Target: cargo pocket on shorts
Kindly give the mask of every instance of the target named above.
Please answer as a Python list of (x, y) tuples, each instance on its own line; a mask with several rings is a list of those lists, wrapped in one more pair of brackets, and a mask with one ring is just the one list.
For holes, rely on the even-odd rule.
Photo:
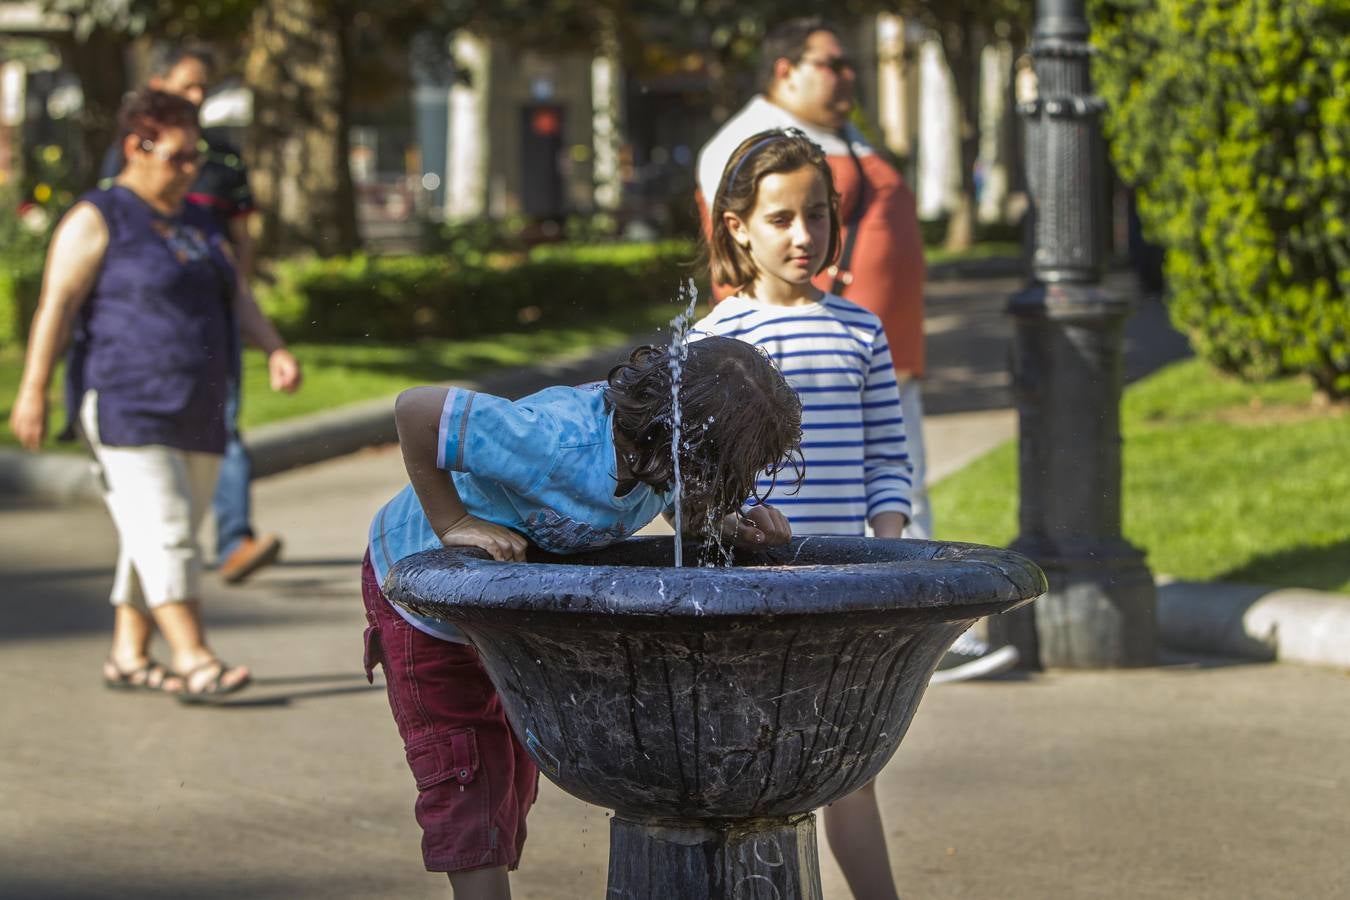
[(479, 757), (475, 731), (471, 726), (438, 733), (421, 740), (407, 750), (409, 764), (413, 771), (419, 791), (452, 778), (457, 782), (461, 790), (474, 782), (479, 768)]
[(379, 625), (371, 622), (365, 630), (363, 637), (363, 664), (368, 683), (373, 684), (373, 670), (376, 665), (384, 666), (384, 658)]
[(475, 729), (470, 726), (444, 731), (439, 731), (407, 747), (407, 759), (419, 791), (418, 812), (420, 821), (424, 814), (437, 821), (434, 829), (430, 821), (422, 821), (425, 833), (436, 845), (436, 856), (462, 858), (496, 849), (496, 836), (490, 820), (490, 790), (487, 777), (480, 775), (480, 759)]

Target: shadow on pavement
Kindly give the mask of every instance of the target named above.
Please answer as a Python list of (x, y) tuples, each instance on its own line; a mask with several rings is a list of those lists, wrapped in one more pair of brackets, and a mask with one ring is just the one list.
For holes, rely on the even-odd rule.
[[(1005, 310), (1010, 297), (1025, 287), (1024, 280), (1001, 278), (931, 285), (926, 300), (926, 326), (927, 370), (923, 386), (925, 414), (934, 415), (1004, 409), (1014, 406), (1010, 370), (1014, 321)], [(1172, 328), (1165, 304), (1155, 299), (1139, 299), (1123, 330), (1123, 365), (1127, 384), (1192, 354), (1186, 337)], [(1134, 290), (1132, 277), (1116, 273), (1106, 281), (1111, 292), (1128, 293)]]
[(1160, 649), (1158, 662), (1155, 668), (1168, 671), (1192, 670), (1201, 671), (1256, 665), (1269, 665), (1264, 661), (1234, 657), (1205, 655), (1187, 651), (1165, 649)]
[[(1276, 586), (1300, 587), (1335, 592), (1343, 592), (1350, 581), (1350, 539), (1322, 546), (1300, 546), (1254, 557), (1242, 565), (1220, 574), (1216, 580), (1240, 582), (1261, 582)], [(1282, 581), (1280, 575), (1287, 572), (1289, 576), (1288, 581)]]
[(277, 569), (315, 567), (350, 567), (358, 570), (363, 560), (359, 557), (315, 558), (296, 558), (284, 556), (272, 564), (268, 569)]
[[(245, 897), (255, 900), (293, 900), (298, 897), (350, 897), (362, 895), (360, 887), (352, 884), (350, 877), (339, 882), (299, 877), (276, 880), (264, 880), (239, 876), (214, 879), (210, 882), (187, 880), (176, 883), (170, 878), (146, 875), (138, 879), (117, 877), (114, 883), (104, 882), (70, 886), (68, 873), (54, 871), (48, 879), (30, 874), (13, 875), (19, 869), (5, 867), (6, 877), (0, 888), (0, 900), (111, 900), (134, 897), (138, 900), (180, 900), (190, 897), (194, 900), (235, 900)], [(372, 883), (366, 896), (378, 896), (381, 889)]]
[[(68, 573), (42, 573), (42, 578), (21, 577), (8, 581), (6, 597), (0, 604), (0, 643), (93, 633), (111, 634), (113, 612), (106, 598), (112, 579), (110, 570), (98, 569), (76, 575)], [(289, 606), (284, 603), (270, 602), (264, 607), (254, 602), (237, 606), (218, 595), (208, 595), (203, 607), (208, 629), (246, 627), (273, 628), (288, 624), (325, 624), (332, 621), (328, 606), (310, 605)], [(325, 596), (339, 597), (359, 606), (355, 580), (346, 593), (333, 590), (331, 582), (320, 592)], [(310, 594), (320, 594), (319, 582), (310, 587)], [(292, 594), (303, 595), (303, 591), (291, 590)]]
[(1173, 328), (1165, 304), (1157, 299), (1145, 299), (1138, 302), (1134, 313), (1125, 323), (1123, 337), (1124, 348), (1123, 357), (1126, 384), (1134, 382), (1169, 364), (1190, 357), (1192, 352), (1187, 338)]
[(268, 693), (260, 695), (255, 689), (248, 689), (236, 695), (232, 695), (216, 700), (208, 700), (187, 704), (188, 708), (243, 710), (266, 708), (282, 708), (291, 706), (295, 701), (310, 700), (376, 691), (384, 692), (383, 684), (366, 684), (363, 676), (358, 676), (362, 681), (358, 684), (303, 690), (281, 693)]
[(325, 673), (273, 676), (255, 677), (252, 681), (253, 686), (280, 686), (331, 682), (338, 681), (359, 681), (364, 684), (366, 680), (364, 674), (360, 672), (337, 672), (333, 673)]

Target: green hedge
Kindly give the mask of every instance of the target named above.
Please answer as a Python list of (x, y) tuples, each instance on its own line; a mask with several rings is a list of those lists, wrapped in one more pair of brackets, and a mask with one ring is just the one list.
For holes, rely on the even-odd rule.
[(1350, 80), (1350, 6), (1342, 0), (1092, 0), (1093, 42), (1100, 50), (1094, 66), (1094, 79), (1109, 108), (1104, 125), (1119, 172), (1139, 189), (1139, 209), (1148, 237), (1166, 247), (1171, 316), (1202, 355), (1222, 368), (1252, 379), (1303, 372), (1332, 397), (1350, 397)]
[(41, 257), (34, 259), (22, 259), (0, 256), (0, 346), (25, 343), (37, 304), (41, 283), (43, 261)]
[[(676, 293), (679, 283), (690, 271), (696, 251), (691, 242), (669, 241), (639, 244), (545, 245), (515, 257), (487, 255), (479, 265), (457, 263), (444, 256), (364, 256), (283, 261), (277, 264), (273, 282), (258, 289), (259, 302), (288, 339), (305, 341), (362, 339), (403, 340), (425, 337), (453, 338), (563, 324)], [(42, 258), (0, 258), (0, 345), (25, 342), (40, 288)]]
[(546, 245), (514, 257), (488, 257), (480, 264), (458, 263), (444, 256), (364, 256), (295, 260), (278, 263), (273, 283), (258, 291), (262, 307), (288, 338), (310, 340), (454, 338), (566, 323), (676, 293), (680, 281), (690, 271), (696, 248), (687, 241), (640, 244)]

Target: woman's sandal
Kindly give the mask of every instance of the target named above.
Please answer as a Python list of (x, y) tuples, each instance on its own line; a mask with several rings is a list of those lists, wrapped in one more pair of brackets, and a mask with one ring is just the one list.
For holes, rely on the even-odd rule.
[(180, 688), (170, 686), (172, 680), (176, 678), (167, 668), (152, 659), (148, 659), (144, 665), (130, 670), (122, 670), (110, 656), (104, 664), (103, 673), (104, 684), (108, 689), (124, 691), (142, 690), (158, 693), (180, 693)]
[[(179, 701), (187, 704), (202, 703), (209, 703), (220, 697), (237, 692), (247, 686), (251, 681), (251, 675), (245, 676), (241, 681), (231, 684), (223, 684), (224, 677), (232, 671), (232, 667), (221, 659), (212, 659), (197, 666), (184, 673), (178, 673), (177, 677), (182, 680), (182, 688), (177, 694)], [(215, 674), (196, 690), (192, 690), (193, 676), (212, 668), (216, 669)]]

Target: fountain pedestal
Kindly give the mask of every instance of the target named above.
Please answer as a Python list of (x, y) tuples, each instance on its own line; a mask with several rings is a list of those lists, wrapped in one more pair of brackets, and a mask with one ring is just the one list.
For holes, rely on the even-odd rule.
[(821, 895), (814, 814), (806, 813), (788, 817), (718, 822), (687, 820), (636, 822), (617, 815), (611, 819), (611, 837), (607, 895), (616, 898), (795, 898), (819, 900)]
[(617, 811), (612, 827), (610, 896), (642, 898), (820, 897), (812, 811), (857, 789), (876, 776), (898, 747), (942, 653), (977, 618), (1018, 607), (1045, 591), (1045, 577), (1030, 560), (1009, 551), (952, 543), (807, 537), (775, 550), (737, 556), (735, 567), (674, 569), (669, 538), (640, 538), (594, 553), (563, 557), (539, 553), (529, 563), (498, 564), (473, 551), (430, 551), (395, 565), (384, 588), (393, 602), (457, 624), (473, 639), (517, 735), (545, 775), (574, 796)]

